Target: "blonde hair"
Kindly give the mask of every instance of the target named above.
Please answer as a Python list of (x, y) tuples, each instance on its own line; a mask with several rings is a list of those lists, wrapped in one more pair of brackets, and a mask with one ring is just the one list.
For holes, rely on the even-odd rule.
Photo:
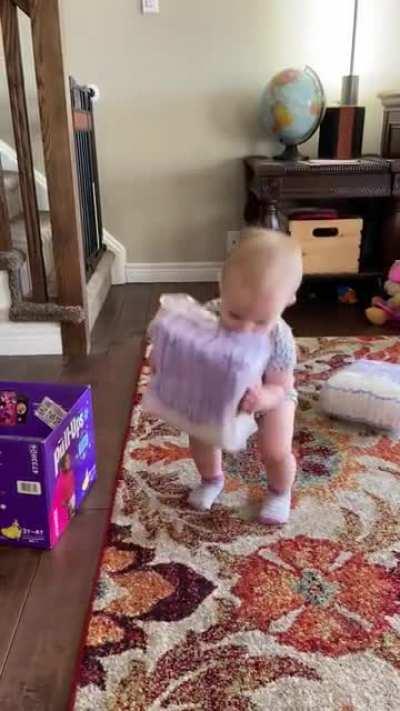
[(239, 245), (233, 250), (224, 264), (221, 276), (221, 288), (233, 279), (239, 279), (243, 287), (258, 291), (273, 289), (289, 275), (296, 290), (300, 284), (302, 276), (302, 258), (300, 246), (294, 239), (286, 234), (276, 231), (253, 227), (242, 230)]

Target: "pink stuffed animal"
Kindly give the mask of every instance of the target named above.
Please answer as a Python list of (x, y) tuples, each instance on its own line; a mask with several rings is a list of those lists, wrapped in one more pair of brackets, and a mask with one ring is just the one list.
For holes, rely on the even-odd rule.
[(365, 314), (369, 321), (375, 325), (383, 326), (388, 321), (393, 321), (400, 322), (400, 260), (396, 260), (389, 271), (388, 279), (385, 283), (385, 292), (391, 297), (385, 300), (379, 297), (374, 297), (370, 308), (366, 309)]
[(390, 282), (394, 282), (397, 291), (400, 291), (400, 260), (396, 260), (389, 271), (388, 280), (387, 284), (390, 284)]

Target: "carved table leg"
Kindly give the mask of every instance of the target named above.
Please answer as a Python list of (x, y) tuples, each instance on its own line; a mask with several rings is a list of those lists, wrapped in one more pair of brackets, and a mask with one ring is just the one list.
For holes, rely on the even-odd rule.
[(380, 247), (381, 261), (382, 267), (386, 274), (392, 264), (396, 259), (400, 259), (400, 195), (394, 194), (383, 217), (381, 229)]
[(286, 231), (286, 227), (284, 219), (282, 215), (279, 210), (279, 205), (278, 201), (269, 199), (262, 202), (262, 213), (261, 220), (262, 226), (268, 229), (273, 230), (282, 231)]
[(254, 180), (247, 188), (246, 203), (244, 213), (245, 223), (250, 226), (261, 226), (268, 229), (286, 232), (288, 231), (288, 222), (286, 216), (279, 210), (279, 202), (280, 184), (279, 180), (262, 181)]

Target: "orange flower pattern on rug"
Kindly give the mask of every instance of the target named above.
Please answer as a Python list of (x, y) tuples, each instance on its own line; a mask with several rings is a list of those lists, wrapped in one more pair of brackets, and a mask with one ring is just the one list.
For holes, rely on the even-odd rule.
[(150, 373), (145, 365), (139, 384), (116, 499), (82, 657), (74, 711), (121, 711), (189, 710), (203, 711), (299, 711), (324, 708), (328, 711), (357, 711), (397, 709), (400, 689), (400, 442), (372, 429), (328, 419), (318, 409), (319, 390), (334, 371), (360, 357), (400, 363), (399, 338), (300, 339), (297, 378), (300, 398), (295, 437), (298, 471), (291, 520), (282, 530), (264, 528), (255, 522), (256, 509), (267, 482), (253, 438), (244, 454), (225, 456), (227, 486), (211, 513), (200, 514), (187, 507), (187, 494), (197, 481), (185, 434), (144, 415), (140, 398)]
[(356, 553), (336, 568), (335, 565), (343, 551), (330, 541), (308, 539), (302, 535), (294, 539), (281, 541), (270, 548), (286, 566), (280, 566), (255, 554), (247, 558), (240, 568), (240, 580), (233, 590), (242, 601), (238, 611), (238, 617), (257, 629), (268, 631), (271, 623), (292, 612), (297, 611), (297, 616), (287, 631), (278, 635), (280, 641), (305, 652), (320, 652), (328, 655), (337, 656), (369, 647), (383, 632), (391, 630), (386, 618), (399, 612), (400, 575), (398, 569), (387, 571), (384, 567), (368, 563), (362, 554)]

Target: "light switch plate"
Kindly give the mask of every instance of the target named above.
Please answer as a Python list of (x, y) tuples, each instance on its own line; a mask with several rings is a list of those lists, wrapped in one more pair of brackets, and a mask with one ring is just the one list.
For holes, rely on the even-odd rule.
[(142, 0), (142, 13), (145, 14), (157, 14), (160, 12), (159, 1), (160, 0)]

